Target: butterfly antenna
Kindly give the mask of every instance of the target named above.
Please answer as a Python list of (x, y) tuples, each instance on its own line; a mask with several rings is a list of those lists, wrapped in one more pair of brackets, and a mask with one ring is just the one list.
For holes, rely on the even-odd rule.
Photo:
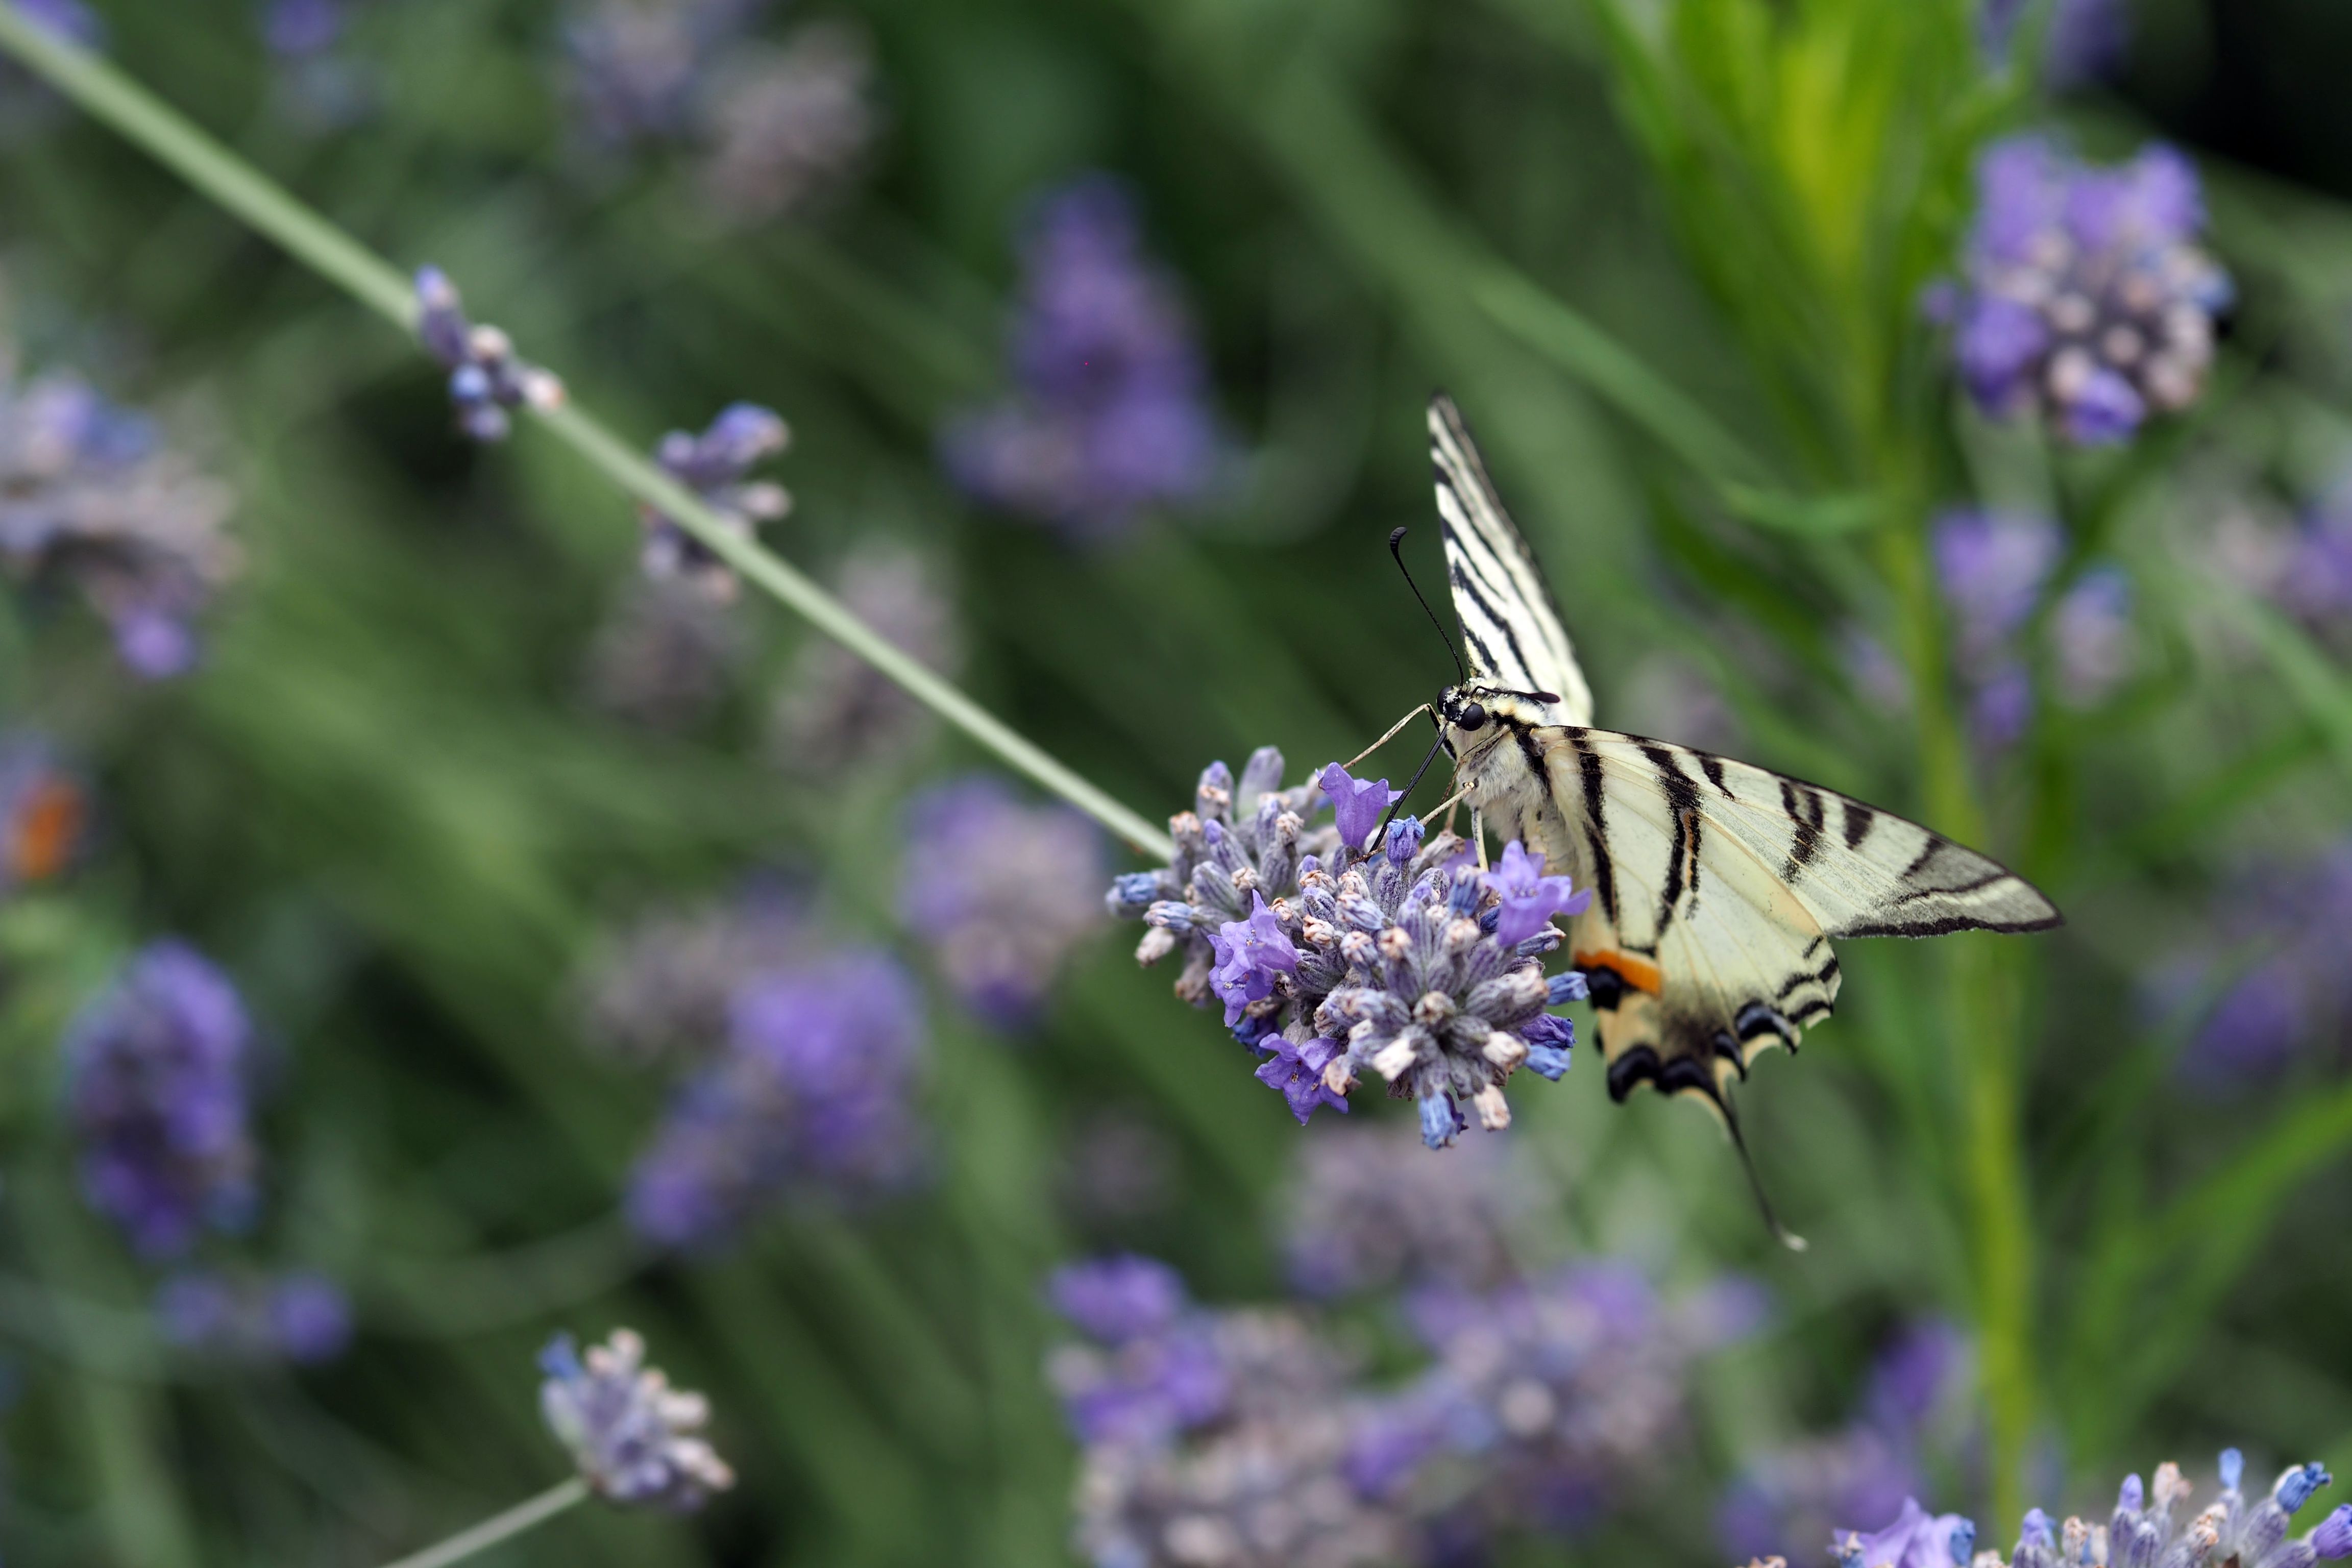
[(1409, 531), (1404, 525), (1393, 530), (1389, 539), (1389, 548), (1412, 592), (1433, 626), (1438, 630), (1451, 658), (1456, 666), (1459, 679), (1466, 683), (1469, 676), (1453, 639), (1412, 576), (1402, 558), (1401, 544)]
[(1444, 747), (1444, 742), (1441, 731), (1440, 738), (1433, 746), (1404, 789), (1391, 805), (1374, 837), (1375, 844), (1383, 841), (1390, 824), (1393, 821)]
[(1720, 1096), (1717, 1101), (1723, 1113), (1725, 1123), (1764, 1222), (1775, 1238), (1790, 1251), (1803, 1252), (1809, 1247), (1805, 1239), (1786, 1228), (1778, 1216), (1766, 1193), (1745, 1141), (1737, 1115), (1727, 1096)]

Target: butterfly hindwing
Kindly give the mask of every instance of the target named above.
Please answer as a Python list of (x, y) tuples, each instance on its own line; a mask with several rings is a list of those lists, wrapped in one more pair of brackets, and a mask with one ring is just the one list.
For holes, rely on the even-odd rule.
[(1565, 723), (1584, 724), (1591, 720), (1591, 697), (1540, 568), (1494, 489), (1477, 449), (1452, 400), (1440, 393), (1430, 403), (1428, 416), (1438, 511), (1452, 594), (1470, 661), (1479, 674), (1496, 685), (1524, 692), (1549, 692), (1559, 698), (1550, 716)]
[(1538, 732), (1549, 790), (1596, 900), (1570, 933), (1577, 962), (1592, 981), (1612, 1094), (1620, 1098), (1641, 1081), (1696, 1095), (1722, 1110), (1722, 1090), (1770, 1045), (1795, 1046), (1806, 1026), (1832, 1011), (1841, 978), (1830, 938), (2045, 930), (2062, 918), (2041, 892), (1989, 859), (1917, 825), (1813, 784), (1672, 743), (1603, 731), (1568, 728)]

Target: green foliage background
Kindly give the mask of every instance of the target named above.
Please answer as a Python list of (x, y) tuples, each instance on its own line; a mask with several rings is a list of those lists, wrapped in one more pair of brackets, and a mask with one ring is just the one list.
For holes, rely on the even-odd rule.
[[(2315, 190), (2206, 159), (2214, 237), (2245, 302), (2207, 401), (2117, 455), (2066, 455), (1956, 407), (1916, 299), (1949, 263), (1983, 138), (2045, 119), (2116, 154), (2200, 79), (2216, 43), (2190, 6), (2148, 6), (2126, 96), (2051, 104), (1979, 56), (1972, 16), (1954, 1), (865, 0), (888, 128), (865, 178), (818, 216), (740, 234), (712, 228), (668, 171), (581, 178), (551, 83), (557, 8), (523, 0), (382, 0), (359, 28), (384, 79), (381, 113), (348, 134), (305, 136), (274, 108), (247, 8), (229, 0), (108, 0), (113, 58), (402, 266), (430, 259), (618, 428), (646, 438), (751, 397), (793, 422), (782, 553), (819, 568), (869, 534), (900, 536), (951, 562), (974, 694), (1147, 816), (1179, 806), (1202, 763), (1275, 741), (1299, 764), (1351, 754), (1445, 674), (1380, 546), (1430, 507), (1419, 410), (1433, 384), (1455, 393), (1559, 589), (1610, 721), (1643, 662), (1669, 652), (1718, 689), (1756, 761), (1908, 810), (2012, 858), (2074, 917), (2051, 939), (1853, 947), (1839, 1019), (1760, 1071), (1743, 1109), (1806, 1257), (1771, 1250), (1715, 1131), (1654, 1098), (1611, 1109), (1590, 1061), (1554, 1091), (1521, 1093), (1521, 1132), (1565, 1178), (1572, 1234), (1684, 1280), (1751, 1269), (1782, 1303), (1772, 1332), (1711, 1368), (1700, 1453), (1612, 1531), (1527, 1559), (1715, 1561), (1703, 1499), (1750, 1453), (1837, 1419), (1887, 1324), (1939, 1309), (1979, 1330), (1994, 1465), (1988, 1493), (1950, 1497), (2005, 1545), (2028, 1471), (2081, 1507), (2126, 1469), (2231, 1442), (2352, 1470), (2352, 1353), (2343, 1335), (2352, 1086), (2316, 1051), (2282, 1086), (2219, 1100), (2182, 1093), (2166, 1070), (2183, 1032), (2138, 1005), (2138, 977), (2191, 942), (2252, 963), (2200, 920), (2217, 875), (2247, 855), (2303, 855), (2346, 826), (2352, 679), (2330, 652), (2203, 572), (2197, 545), (2231, 494), (2305, 495), (2345, 456), (2352, 214)], [(659, 740), (589, 712), (578, 696), (583, 646), (635, 568), (630, 506), (537, 432), (486, 452), (453, 439), (436, 372), (409, 346), (95, 126), (69, 122), (0, 158), (0, 243), (21, 342), (163, 410), (236, 482), (250, 564), (193, 680), (134, 689), (88, 647), (0, 616), (0, 711), (68, 737), (96, 766), (103, 852), (62, 889), (0, 907), (0, 1336), (16, 1370), (2, 1541), (21, 1563), (356, 1563), (393, 1556), (556, 1479), (530, 1359), (551, 1329), (638, 1325), (680, 1383), (709, 1391), (743, 1487), (696, 1524), (578, 1513), (506, 1551), (512, 1563), (1040, 1563), (1061, 1561), (1072, 1455), (1042, 1381), (1044, 1269), (1109, 1242), (1170, 1256), (1212, 1300), (1278, 1293), (1264, 1228), (1298, 1133), (1208, 1020), (1173, 1004), (1107, 931), (1032, 1040), (1003, 1040), (937, 999), (929, 1088), (940, 1171), (928, 1196), (866, 1215), (790, 1214), (721, 1258), (683, 1265), (641, 1256), (611, 1213), (660, 1091), (580, 1046), (572, 985), (609, 925), (772, 866), (814, 876), (839, 927), (889, 941), (898, 804), (917, 775), (980, 761), (944, 742), (916, 768), (833, 793), (784, 781), (761, 760), (758, 680), (706, 731)], [(131, 943), (177, 931), (231, 969), (280, 1050), (261, 1256), (314, 1261), (352, 1286), (360, 1342), (324, 1372), (219, 1374), (164, 1354), (145, 1326), (152, 1280), (76, 1202), (55, 1113), (61, 1022)], [(1255, 455), (1232, 506), (1088, 553), (965, 507), (934, 468), (936, 422), (996, 384), (1013, 216), (1038, 188), (1091, 166), (1124, 174), (1201, 312), (1223, 413)], [(2102, 711), (2047, 718), (2008, 763), (1980, 767), (1950, 711), (1923, 521), (1967, 498), (2038, 501), (2135, 574), (2153, 668)], [(1159, 1125), (1179, 1151), (1180, 1205), (1122, 1233), (1090, 1232), (1056, 1197), (1069, 1131), (1107, 1104)], [(1856, 699), (1836, 649), (1848, 621), (1900, 648), (1924, 700), (1894, 725)], [(779, 668), (800, 629), (751, 605), (762, 670)]]

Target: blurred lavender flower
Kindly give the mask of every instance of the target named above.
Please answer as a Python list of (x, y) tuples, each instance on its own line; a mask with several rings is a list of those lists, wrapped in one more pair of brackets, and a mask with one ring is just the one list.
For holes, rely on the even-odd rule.
[(1345, 1469), (1355, 1425), (1345, 1405), (1316, 1399), (1291, 1410), (1244, 1416), (1219, 1426), (1181, 1445), (1093, 1444), (1083, 1454), (1076, 1499), (1076, 1546), (1094, 1568), (1364, 1568), (1406, 1561), (1415, 1532), (1395, 1510), (1358, 1491)]
[(1654, 1475), (1687, 1430), (1687, 1394), (1695, 1359), (1755, 1331), (1765, 1310), (1754, 1287), (1733, 1280), (1674, 1301), (1664, 1300), (1637, 1268), (1624, 1263), (1587, 1264), (1482, 1294), (1448, 1287), (1425, 1287), (1407, 1299), (1413, 1331), (1438, 1357), (1438, 1363), (1398, 1397), (1397, 1407), (1423, 1432), (1427, 1462), (1465, 1470), (1474, 1489), (1473, 1512), (1490, 1528), (1529, 1523), (1570, 1530)]
[(1795, 1552), (1800, 1560), (1816, 1544), (1829, 1539), (1842, 1520), (1890, 1517), (1926, 1483), (1924, 1455), (1938, 1417), (1952, 1407), (1969, 1382), (1966, 1343), (1949, 1324), (1930, 1321), (1902, 1332), (1881, 1352), (1853, 1420), (1835, 1433), (1778, 1449), (1746, 1466), (1728, 1489), (1717, 1514), (1718, 1532), (1726, 1549), (1736, 1556)]
[(1350, 1369), (1302, 1319), (1279, 1311), (1206, 1310), (1192, 1307), (1173, 1272), (1146, 1259), (1120, 1258), (1064, 1269), (1048, 1287), (1058, 1306), (1097, 1342), (1056, 1349), (1046, 1369), (1084, 1451), (1076, 1505), (1077, 1548), (1099, 1568), (1152, 1568), (1160, 1564), (1335, 1568), (1396, 1561), (1408, 1536), (1402, 1518), (1361, 1494), (1345, 1475), (1360, 1401), (1346, 1381)]
[(586, 1029), (600, 1044), (642, 1062), (667, 1055), (695, 1060), (716, 1054), (728, 1039), (735, 997), (744, 986), (764, 973), (792, 968), (811, 957), (814, 946), (806, 921), (797, 903), (773, 889), (755, 889), (733, 900), (704, 909), (656, 912), (627, 929), (595, 955), (584, 971), (582, 989)]
[(2051, 624), (2056, 689), (2061, 700), (2076, 708), (2091, 708), (2105, 700), (2128, 679), (2137, 664), (2137, 647), (2132, 626), (2132, 593), (2130, 581), (2117, 567), (2103, 566), (2084, 572), (2060, 597), (2053, 608)]
[[(2127, 1477), (2105, 1523), (2073, 1516), (2058, 1525), (2040, 1508), (2026, 1513), (2011, 1564), (2016, 1568), (2124, 1568), (2150, 1563), (2174, 1568), (2311, 1568), (2315, 1562), (2352, 1556), (2352, 1505), (2339, 1506), (2301, 1537), (2289, 1537), (2292, 1519), (2332, 1478), (2316, 1463), (2288, 1468), (2262, 1500), (2250, 1506), (2240, 1489), (2243, 1460), (2232, 1448), (2220, 1456), (2221, 1492), (2193, 1515), (2186, 1507), (2195, 1489), (2174, 1463), (2162, 1464), (2147, 1488), (2137, 1475)], [(1895, 1524), (1874, 1533), (1842, 1531), (1832, 1545), (1840, 1568), (1949, 1568), (1973, 1561), (1976, 1568), (1997, 1568), (2002, 1560), (1997, 1552), (1971, 1552), (1974, 1525), (1957, 1515), (1932, 1517), (1907, 1498)]]
[(2056, 524), (2042, 517), (2010, 512), (1961, 510), (1943, 512), (1932, 524), (1932, 547), (1943, 596), (1953, 615), (1957, 661), (1964, 671), (1981, 676), (2004, 656), (2034, 611), (2042, 590), (2063, 553), (2063, 540)]
[[(2298, 1048), (2321, 1040), (2342, 1046), (2352, 1019), (2352, 840), (2344, 840), (2304, 863), (2250, 875), (2224, 901), (2213, 924), (2263, 955), (2216, 1002), (2180, 1059), (2179, 1071), (2191, 1081), (2211, 1089), (2273, 1076), (2294, 1060)], [(2164, 967), (2168, 989), (2178, 990), (2180, 976), (2194, 977), (2210, 965), (2191, 956)]]
[(1434, 1281), (1481, 1289), (1499, 1284), (1513, 1272), (1511, 1233), (1515, 1224), (1545, 1206), (1551, 1187), (1538, 1168), (1501, 1142), (1482, 1140), (1445, 1161), (1428, 1160), (1413, 1127), (1395, 1126), (1328, 1127), (1305, 1141), (1295, 1178), (1283, 1184), (1280, 1226), (1289, 1276), (1297, 1289), (1311, 1296), (1328, 1297)]
[(1931, 297), (1931, 310), (1951, 321), (1961, 378), (1982, 408), (2002, 416), (2042, 411), (2068, 440), (2089, 445), (2126, 440), (2152, 412), (2177, 411), (2195, 400), (2212, 356), (2214, 321), (2232, 300), (2229, 277), (2194, 241), (2205, 220), (2196, 172), (2179, 153), (2153, 145), (2116, 169), (2093, 169), (2030, 135), (1996, 142), (1978, 163), (1979, 206), (1964, 260), (1964, 282)]
[(625, 1506), (656, 1506), (681, 1513), (699, 1510), (711, 1494), (732, 1487), (735, 1475), (701, 1434), (709, 1418), (709, 1401), (700, 1394), (673, 1389), (660, 1369), (644, 1366), (645, 1342), (630, 1329), (614, 1329), (604, 1345), (592, 1345), (583, 1357), (569, 1334), (558, 1334), (541, 1352), (541, 1405), (545, 1422), (572, 1455), (582, 1477), (606, 1500)]
[(1906, 711), (1910, 704), (1911, 695), (1908, 674), (1882, 641), (1861, 625), (1848, 623), (1839, 633), (1839, 656), (1856, 694), (1873, 707), (1888, 715)]
[(63, 873), (81, 849), (88, 823), (89, 799), (80, 780), (58, 760), (53, 749), (39, 736), (25, 731), (0, 733), (0, 899), (26, 884), (47, 880)]
[(332, 1280), (316, 1272), (298, 1271), (274, 1277), (234, 1277), (212, 1270), (192, 1269), (171, 1274), (158, 1289), (154, 1308), (158, 1331), (166, 1342), (185, 1350), (247, 1362), (282, 1360), (299, 1365), (319, 1364), (338, 1358), (349, 1345), (352, 1330), (349, 1299)]
[(771, 1201), (793, 1192), (823, 1192), (852, 1199), (905, 1185), (919, 1167), (919, 1122), (913, 1099), (922, 1042), (920, 1006), (913, 982), (893, 960), (880, 952), (854, 950), (752, 977), (733, 993), (727, 1049), (687, 1081), (634, 1174), (625, 1206), (637, 1232), (663, 1247), (703, 1249), (721, 1243)]
[(349, 20), (346, 0), (261, 0), (259, 22), (263, 42), (270, 53), (283, 59), (295, 60), (324, 55), (341, 39)]
[(254, 1034), (243, 1005), (228, 978), (184, 942), (153, 942), (132, 957), (106, 991), (83, 1008), (68, 1030), (65, 1045), (68, 1112), (80, 1147), (80, 1181), (90, 1205), (122, 1227), (135, 1249), (152, 1258), (182, 1254), (206, 1226), (231, 1231), (249, 1222), (254, 1207), (256, 1155), (248, 1131), (247, 1077)]
[[(789, 443), (789, 427), (775, 412), (740, 401), (723, 409), (700, 436), (672, 430), (661, 439), (655, 455), (660, 467), (706, 503), (733, 536), (749, 541), (761, 523), (782, 518), (790, 510), (790, 498), (781, 485), (745, 478), (752, 468), (784, 450)], [(719, 601), (730, 600), (739, 590), (735, 574), (709, 548), (661, 511), (649, 506), (640, 509), (645, 538), (641, 559), (646, 574), (656, 580), (681, 578)]]
[(687, 731), (709, 716), (726, 693), (729, 679), (749, 652), (743, 630), (722, 605), (686, 582), (635, 579), (625, 587), (589, 647), (584, 679), (585, 692), (594, 708), (652, 731)]
[(947, 471), (959, 485), (986, 505), (1045, 521), (1071, 539), (1102, 542), (1124, 534), (1144, 510), (1198, 503), (1213, 486), (1222, 442), (1207, 403), (1208, 372), (1174, 281), (1145, 260), (1134, 203), (1123, 185), (1094, 175), (1065, 187), (1040, 205), (1022, 242), (1024, 279), (1010, 357), (1017, 391), (1009, 402), (957, 416), (943, 428), (940, 448)]
[[(930, 712), (868, 663), (825, 637), (811, 636), (798, 650), (779, 684), (773, 720), (772, 752), (780, 766), (800, 776), (827, 780), (857, 767), (903, 755), (929, 732)], [(935, 670), (951, 672), (956, 662), (956, 631), (952, 608), (921, 556), (887, 542), (867, 542), (845, 558), (832, 585), (842, 602), (884, 638)]]
[[(2063, 90), (2109, 77), (2122, 66), (2129, 38), (2129, 15), (2122, 0), (2053, 0), (2042, 41), (2042, 75), (2051, 86)], [(2008, 54), (2019, 23), (2026, 13), (2028, 0), (1984, 0), (1979, 24), (1988, 51), (1997, 57)]]
[(876, 135), (877, 116), (871, 100), (872, 50), (865, 33), (843, 23), (816, 23), (798, 29), (780, 50), (739, 51), (710, 84), (702, 117), (708, 150), (699, 175), (705, 204), (730, 222), (750, 225), (793, 214), (855, 167)]
[(678, 139), (691, 130), (698, 99), (713, 65), (733, 48), (764, 6), (763, 0), (579, 0), (562, 28), (569, 69), (569, 96), (590, 139), (607, 149), (622, 150), (644, 142)]
[(2340, 474), (2305, 506), (2291, 528), (2274, 526), (2242, 512), (2226, 517), (2215, 531), (2215, 555), (2221, 569), (2246, 587), (2271, 599), (2321, 633), (2340, 632), (2352, 621), (2352, 469)]
[(154, 679), (184, 673), (196, 660), (194, 618), (239, 568), (242, 555), (224, 528), (233, 502), (228, 489), (159, 444), (152, 421), (110, 404), (81, 380), (58, 373), (18, 383), (0, 352), (0, 562), (19, 576), (71, 582), (110, 626), (120, 658), (137, 675)]
[[(1976, 738), (1989, 750), (2013, 744), (2031, 721), (2034, 696), (2021, 638), (2065, 551), (2058, 525), (2042, 517), (2011, 512), (1958, 510), (1942, 513), (1933, 524), (1932, 543), (1941, 590), (1955, 624), (1955, 669), (1969, 690), (1969, 710)], [(2049, 628), (2057, 692), (2069, 705), (2083, 709), (2101, 702), (2128, 678), (2137, 658), (2131, 622), (2130, 581), (2115, 566), (2095, 566), (2082, 574), (2053, 605)]]
[(1066, 956), (1098, 928), (1104, 920), (1098, 898), (1105, 858), (1100, 832), (1087, 816), (1062, 804), (1026, 805), (993, 775), (970, 775), (924, 791), (908, 808), (898, 915), (906, 931), (929, 952), (950, 989), (968, 1005), (1002, 1027), (1017, 1028), (1035, 1016)]
[(510, 410), (527, 405), (545, 409), (561, 405), (566, 395), (562, 381), (552, 374), (520, 359), (508, 334), (494, 326), (469, 322), (456, 286), (441, 269), (427, 265), (415, 275), (420, 342), (449, 373), (448, 388), (461, 432), (478, 442), (498, 442), (511, 431)]

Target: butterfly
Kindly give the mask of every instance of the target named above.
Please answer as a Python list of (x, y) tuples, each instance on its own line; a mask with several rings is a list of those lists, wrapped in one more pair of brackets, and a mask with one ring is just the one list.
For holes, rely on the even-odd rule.
[(1459, 410), (1441, 393), (1428, 407), (1437, 508), (1451, 592), (1469, 668), (1434, 704), (1442, 747), (1454, 758), (1455, 790), (1481, 824), (1538, 850), (1595, 895), (1569, 932), (1572, 961), (1589, 983), (1612, 1100), (1644, 1084), (1704, 1103), (1728, 1132), (1769, 1225), (1790, 1247), (1803, 1247), (1774, 1219), (1743, 1138), (1729, 1090), (1766, 1048), (1796, 1048), (1804, 1028), (1832, 1014), (1842, 981), (1832, 939), (2042, 931), (2063, 922), (2043, 893), (1992, 860), (1919, 825), (1833, 791), (1686, 746), (1591, 727), (1593, 699), (1533, 552), (1502, 505)]

